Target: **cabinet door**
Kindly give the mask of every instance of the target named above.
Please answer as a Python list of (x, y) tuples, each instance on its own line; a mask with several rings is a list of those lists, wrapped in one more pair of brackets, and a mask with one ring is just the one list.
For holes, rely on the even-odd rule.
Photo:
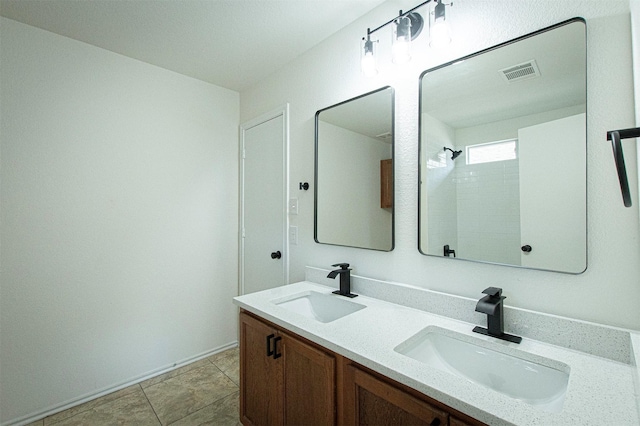
[(448, 414), (390, 384), (375, 377), (351, 365), (347, 369), (345, 380), (346, 391), (345, 396), (344, 421), (348, 425), (419, 425), (444, 426), (448, 424)]
[[(241, 312), (240, 319), (240, 407), (241, 422), (246, 426), (253, 425), (283, 425), (282, 357), (276, 359), (267, 353), (274, 349), (277, 330)], [(277, 350), (281, 350), (280, 343)]]
[(301, 341), (301, 340), (283, 333), (284, 385), (284, 425), (335, 425), (336, 388), (335, 383), (335, 357)]
[(449, 426), (471, 426), (471, 424), (456, 418), (452, 417), (450, 417), (449, 422)]

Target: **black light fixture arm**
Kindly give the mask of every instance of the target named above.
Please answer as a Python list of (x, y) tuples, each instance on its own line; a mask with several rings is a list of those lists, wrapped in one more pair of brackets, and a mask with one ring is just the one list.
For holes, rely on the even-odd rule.
[(437, 0), (426, 0), (409, 10), (405, 12), (404, 13), (401, 9), (399, 15), (393, 18), (387, 22), (383, 24), (372, 30), (368, 28), (367, 30), (367, 34), (368, 36), (383, 28), (397, 20), (399, 18), (404, 17), (408, 15), (417, 9), (433, 1), (439, 1)]
[(632, 203), (629, 187), (621, 140), (629, 138), (640, 138), (640, 128), (631, 128), (627, 129), (624, 129), (607, 132), (607, 140), (611, 140), (616, 167), (621, 189), (623, 200), (625, 207), (631, 207)]

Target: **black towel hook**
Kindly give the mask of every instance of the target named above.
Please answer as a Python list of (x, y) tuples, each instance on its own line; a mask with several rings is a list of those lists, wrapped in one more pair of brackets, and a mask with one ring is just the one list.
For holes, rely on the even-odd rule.
[(640, 128), (631, 128), (627, 129), (624, 129), (607, 132), (607, 140), (611, 140), (614, 157), (622, 194), (623, 202), (626, 207), (631, 207), (632, 203), (629, 187), (625, 164), (621, 141), (622, 139), (635, 138), (640, 137)]

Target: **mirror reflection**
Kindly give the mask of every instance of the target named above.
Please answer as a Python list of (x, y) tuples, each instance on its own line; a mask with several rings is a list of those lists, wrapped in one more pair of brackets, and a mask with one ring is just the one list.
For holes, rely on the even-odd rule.
[(586, 56), (585, 23), (580, 19), (574, 19), (425, 72), (421, 77), (420, 108), (420, 156), (419, 249), (423, 254), (570, 273), (582, 273), (586, 268)]
[(393, 250), (393, 146), (394, 90), (389, 86), (377, 90), (318, 111), (315, 118), (315, 198), (314, 239), (319, 243), (386, 251)]

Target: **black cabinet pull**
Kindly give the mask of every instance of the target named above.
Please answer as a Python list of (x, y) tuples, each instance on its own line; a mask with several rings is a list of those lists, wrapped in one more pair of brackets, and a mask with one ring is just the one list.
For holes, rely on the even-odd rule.
[(529, 245), (525, 245), (521, 247), (521, 250), (524, 252), (530, 252), (532, 251), (532, 247)]
[(282, 354), (280, 353), (278, 353), (278, 343), (282, 338), (282, 336), (277, 336), (274, 340), (274, 344), (273, 359), (276, 359), (282, 356)]
[(438, 419), (437, 416), (430, 424), (430, 426), (439, 426), (441, 425), (441, 421), (439, 417)]
[(267, 336), (267, 356), (273, 356), (275, 352), (275, 351), (271, 346), (271, 341), (275, 336), (275, 334), (271, 334)]
[(281, 252), (279, 251), (275, 251), (277, 252), (272, 252), (271, 254), (271, 258), (274, 259), (280, 259), (281, 257)]

